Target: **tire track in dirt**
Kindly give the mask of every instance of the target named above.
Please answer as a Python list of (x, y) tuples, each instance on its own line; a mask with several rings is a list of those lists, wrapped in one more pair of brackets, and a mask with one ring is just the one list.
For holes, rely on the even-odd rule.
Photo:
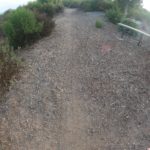
[[(86, 150), (86, 142), (86, 138), (87, 136), (85, 131), (86, 131), (87, 122), (86, 118), (86, 114), (84, 114), (84, 112), (83, 108), (84, 104), (79, 92), (78, 93), (78, 88), (82, 87), (81, 86), (78, 79), (78, 75), (80, 65), (78, 61), (76, 60), (78, 56), (77, 54), (76, 56), (76, 50), (77, 52), (79, 48), (81, 48), (79, 45), (80, 42), (75, 33), (79, 31), (75, 28), (74, 28), (77, 24), (76, 14), (76, 10), (68, 10), (67, 14), (67, 18), (65, 22), (68, 23), (67, 26), (67, 36), (69, 36), (65, 39), (65, 44), (63, 48), (62, 47), (62, 51), (67, 50), (66, 54), (64, 51), (65, 57), (65, 61), (63, 57), (58, 58), (58, 64), (62, 64), (57, 68), (60, 68), (60, 71), (58, 71), (58, 75), (60, 72), (60, 80), (63, 81), (62, 86), (63, 92), (61, 96), (62, 97), (62, 101), (63, 113), (62, 111), (63, 116), (61, 121), (61, 125), (59, 141), (59, 149), (62, 150), (74, 150), (79, 149)], [(64, 76), (61, 77), (62, 71), (61, 71), (63, 67), (65, 71)], [(57, 24), (61, 24), (61, 22), (60, 21), (64, 22), (64, 20), (62, 21), (63, 20), (58, 20)]]

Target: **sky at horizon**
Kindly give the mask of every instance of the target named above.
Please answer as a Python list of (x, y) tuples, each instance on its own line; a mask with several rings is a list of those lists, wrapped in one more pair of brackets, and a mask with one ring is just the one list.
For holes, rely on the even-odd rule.
[(1, 14), (8, 10), (9, 9), (15, 9), (19, 6), (25, 5), (26, 4), (30, 1), (34, 1), (32, 0), (0, 0), (0, 14)]
[[(14, 9), (21, 5), (25, 5), (26, 4), (30, 1), (34, 1), (32, 0), (7, 0), (3, 1), (5, 0), (0, 0), (0, 14), (1, 14), (7, 10), (10, 9)], [(150, 11), (150, 0), (143, 0), (143, 7), (146, 9)]]
[(143, 7), (148, 10), (150, 11), (150, 0), (143, 0)]

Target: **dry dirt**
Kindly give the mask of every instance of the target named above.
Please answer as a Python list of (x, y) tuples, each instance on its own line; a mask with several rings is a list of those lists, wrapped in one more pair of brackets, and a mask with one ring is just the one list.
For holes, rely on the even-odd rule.
[(114, 26), (109, 23), (105, 22), (105, 26), (101, 29), (95, 29), (95, 22), (97, 18), (103, 18), (103, 14), (99, 13), (86, 13), (71, 9), (66, 9), (63, 13), (56, 17), (56, 26), (51, 36), (41, 40), (29, 49), (23, 50), (22, 55), (26, 62), (26, 67), (20, 80), (13, 84), (9, 92), (5, 97), (6, 101), (1, 104), (0, 109), (0, 150), (146, 150), (150, 145), (150, 58), (150, 50), (144, 47), (137, 47), (136, 42), (131, 39), (120, 41), (116, 38), (116, 30)]

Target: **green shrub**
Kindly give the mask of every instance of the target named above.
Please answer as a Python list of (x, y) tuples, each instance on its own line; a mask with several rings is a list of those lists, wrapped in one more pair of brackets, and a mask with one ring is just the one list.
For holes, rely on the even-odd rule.
[(4, 36), (3, 29), (3, 25), (0, 21), (0, 38)]
[(137, 28), (138, 26), (136, 22), (135, 21), (135, 20), (128, 18), (124, 18), (121, 22), (132, 27)]
[(30, 10), (35, 11), (40, 10), (42, 5), (41, 3), (34, 1), (36, 2), (29, 2), (25, 7)]
[(18, 72), (21, 66), (21, 61), (16, 55), (14, 52), (7, 43), (2, 43), (4, 44), (0, 44), (0, 96), (7, 90), (9, 85), (10, 85), (12, 78), (14, 78), (14, 77)]
[(65, 7), (74, 8), (79, 8), (80, 7), (81, 1), (77, 0), (64, 0), (63, 2)]
[(43, 24), (43, 27), (40, 33), (40, 35), (41, 37), (48, 36), (51, 32), (55, 25), (55, 24), (51, 17), (48, 16), (44, 13), (35, 12), (36, 17), (38, 21), (39, 22)]
[(64, 10), (64, 6), (63, 3), (57, 3), (59, 4), (55, 4), (55, 13), (58, 13), (63, 11)]
[(28, 3), (29, 4), (25, 7), (28, 9), (34, 12), (35, 15), (37, 20), (43, 25), (42, 32), (41, 30), (40, 36), (48, 36), (51, 32), (55, 24), (53, 20), (52, 19), (54, 15), (54, 14), (58, 13), (63, 10), (63, 6), (62, 3), (58, 2), (60, 3), (45, 1), (42, 2), (40, 1), (36, 2), (32, 2)]
[(101, 20), (96, 20), (95, 26), (97, 27), (95, 28), (102, 28), (103, 26), (103, 24)]
[(87, 11), (94, 11), (95, 9), (95, 8), (94, 4), (96, 4), (90, 0), (85, 0), (81, 3), (80, 7), (82, 10)]
[(62, 3), (55, 4), (53, 3), (45, 3), (35, 2), (31, 2), (25, 7), (27, 8), (33, 11), (33, 12), (44, 13), (50, 17), (53, 17), (54, 15), (55, 14), (62, 11), (63, 10), (63, 6)]
[(35, 2), (31, 2), (25, 7), (27, 8), (33, 11), (33, 12), (44, 13), (49, 16), (52, 17), (53, 17), (53, 16), (55, 12), (55, 5), (50, 3), (43, 3)]
[(5, 20), (7, 20), (11, 12), (11, 10), (7, 10), (6, 12), (1, 15), (0, 16), (0, 38), (3, 38), (4, 36), (3, 25)]
[(120, 11), (116, 9), (112, 8), (114, 9), (111, 9), (107, 11), (106, 10), (106, 15), (109, 21), (115, 24), (119, 23), (121, 21), (122, 15)]
[(46, 13), (48, 16), (53, 17), (53, 16), (55, 13), (55, 8), (56, 8), (55, 4), (49, 3), (43, 3), (45, 4), (41, 5), (40, 12), (42, 13)]
[(12, 12), (7, 21), (5, 22), (4, 27), (4, 31), (9, 41), (10, 45), (12, 45), (16, 50), (16, 48), (25, 46), (26, 44), (30, 44), (38, 37), (40, 32), (41, 32), (42, 28), (42, 24), (38, 23), (34, 14), (30, 11), (24, 8), (20, 8)]
[(85, 11), (105, 11), (112, 8), (113, 6), (113, 2), (108, 0), (83, 0), (80, 7)]
[(150, 12), (147, 10), (143, 8), (134, 8), (130, 10), (129, 15), (128, 17), (132, 17), (131, 16), (137, 20), (143, 21), (144, 20), (148, 22), (149, 24), (150, 22)]
[(36, 0), (39, 2), (43, 4), (44, 3), (48, 3), (49, 0)]
[[(125, 24), (134, 28), (138, 28), (138, 26), (136, 22), (132, 19), (128, 18), (124, 18), (121, 22), (124, 24)], [(137, 32), (134, 31), (130, 29), (125, 28), (121, 26), (119, 26), (119, 29), (120, 31), (132, 36), (137, 36)]]
[(113, 2), (112, 1), (104, 0), (100, 1), (98, 0), (97, 4), (98, 8), (98, 10), (102, 11), (106, 11), (113, 8), (114, 6)]

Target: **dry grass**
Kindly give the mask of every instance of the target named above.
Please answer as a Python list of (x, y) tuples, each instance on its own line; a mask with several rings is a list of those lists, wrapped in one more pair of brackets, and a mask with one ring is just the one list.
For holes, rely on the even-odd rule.
[(2, 42), (0, 46), (0, 95), (2, 95), (9, 89), (9, 85), (11, 84), (13, 78), (15, 78), (15, 76), (18, 72), (20, 67), (21, 60), (16, 56), (14, 52), (9, 46), (6, 42)]

